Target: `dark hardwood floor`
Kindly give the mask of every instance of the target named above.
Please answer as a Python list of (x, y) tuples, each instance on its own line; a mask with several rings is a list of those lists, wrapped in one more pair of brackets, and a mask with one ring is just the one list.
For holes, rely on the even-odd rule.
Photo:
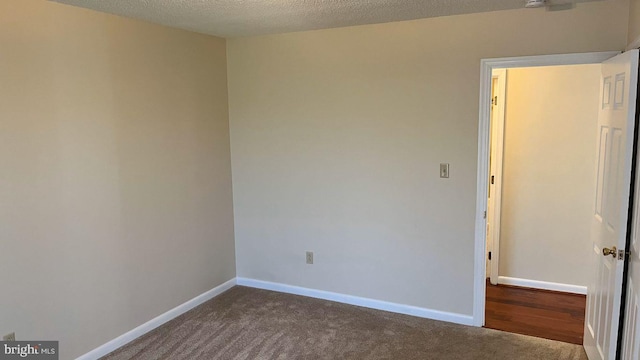
[(586, 302), (586, 295), (581, 295), (503, 285), (491, 285), (487, 280), (485, 316), (485, 327), (515, 333), (528, 335), (577, 344), (583, 344), (583, 331)]

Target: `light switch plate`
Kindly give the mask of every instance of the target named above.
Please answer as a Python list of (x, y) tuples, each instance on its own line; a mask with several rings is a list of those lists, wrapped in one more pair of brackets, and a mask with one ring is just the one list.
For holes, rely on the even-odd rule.
[(449, 164), (447, 163), (440, 163), (440, 178), (449, 178)]

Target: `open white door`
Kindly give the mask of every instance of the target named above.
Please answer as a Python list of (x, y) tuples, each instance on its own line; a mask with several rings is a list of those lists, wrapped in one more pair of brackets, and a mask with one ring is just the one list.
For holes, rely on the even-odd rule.
[(501, 209), (502, 185), (503, 152), (504, 144), (504, 129), (506, 90), (507, 69), (493, 69), (492, 76), (494, 82), (493, 91), (491, 117), (490, 152), (489, 181), (489, 189), (487, 203), (487, 243), (489, 254), (489, 265), (490, 283), (494, 285), (498, 285), (499, 270)]
[(616, 356), (624, 266), (624, 253), (626, 244), (629, 201), (630, 194), (638, 68), (638, 50), (631, 50), (610, 59), (602, 63), (601, 91), (598, 125), (596, 188), (591, 234), (593, 250), (591, 254), (593, 270), (588, 289), (584, 336), (584, 346), (590, 360), (614, 360)]

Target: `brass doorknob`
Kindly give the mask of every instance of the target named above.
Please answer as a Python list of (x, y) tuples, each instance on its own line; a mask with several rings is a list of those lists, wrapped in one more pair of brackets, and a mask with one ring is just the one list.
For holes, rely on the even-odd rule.
[(609, 255), (613, 256), (615, 258), (617, 255), (617, 249), (615, 246), (610, 249), (608, 248), (603, 248), (603, 250), (602, 251), (604, 256), (608, 256)]

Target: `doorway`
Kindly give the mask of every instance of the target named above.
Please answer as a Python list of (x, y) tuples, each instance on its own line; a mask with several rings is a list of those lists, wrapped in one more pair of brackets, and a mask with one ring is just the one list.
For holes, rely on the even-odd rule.
[(492, 79), (489, 185), (487, 215), (487, 237), (490, 281), (487, 285), (485, 327), (569, 342), (582, 344), (587, 285), (589, 281), (590, 229), (592, 197), (595, 192), (596, 148), (598, 113), (597, 103), (600, 93), (600, 64), (528, 67), (493, 70)]
[(486, 259), (487, 244), (486, 233), (486, 212), (488, 203), (489, 179), (487, 175), (489, 170), (490, 137), (491, 123), (490, 119), (491, 113), (491, 103), (487, 99), (491, 99), (491, 86), (494, 69), (506, 69), (543, 66), (588, 64), (597, 64), (618, 54), (617, 52), (602, 52), (598, 53), (534, 56), (515, 58), (487, 59), (481, 61), (480, 115), (479, 128), (478, 163), (477, 193), (475, 243), (474, 298), (474, 325), (483, 327), (485, 320), (486, 271), (487, 266)]
[(477, 327), (485, 324), (484, 314), (486, 286), (486, 230), (489, 152), (491, 74), (494, 68), (517, 68), (533, 66), (586, 64), (600, 64), (600, 83), (601, 93), (598, 106), (597, 174), (596, 178), (595, 207), (591, 217), (592, 263), (587, 302), (587, 311), (584, 332), (584, 347), (590, 359), (608, 360), (616, 358), (616, 353), (621, 347), (619, 343), (621, 326), (624, 292), (623, 281), (627, 259), (630, 211), (633, 175), (632, 166), (635, 153), (635, 128), (638, 75), (638, 50), (631, 50), (625, 53), (599, 53), (556, 55), (481, 60), (480, 116), (479, 127), (476, 218), (475, 237), (474, 313), (473, 322)]

